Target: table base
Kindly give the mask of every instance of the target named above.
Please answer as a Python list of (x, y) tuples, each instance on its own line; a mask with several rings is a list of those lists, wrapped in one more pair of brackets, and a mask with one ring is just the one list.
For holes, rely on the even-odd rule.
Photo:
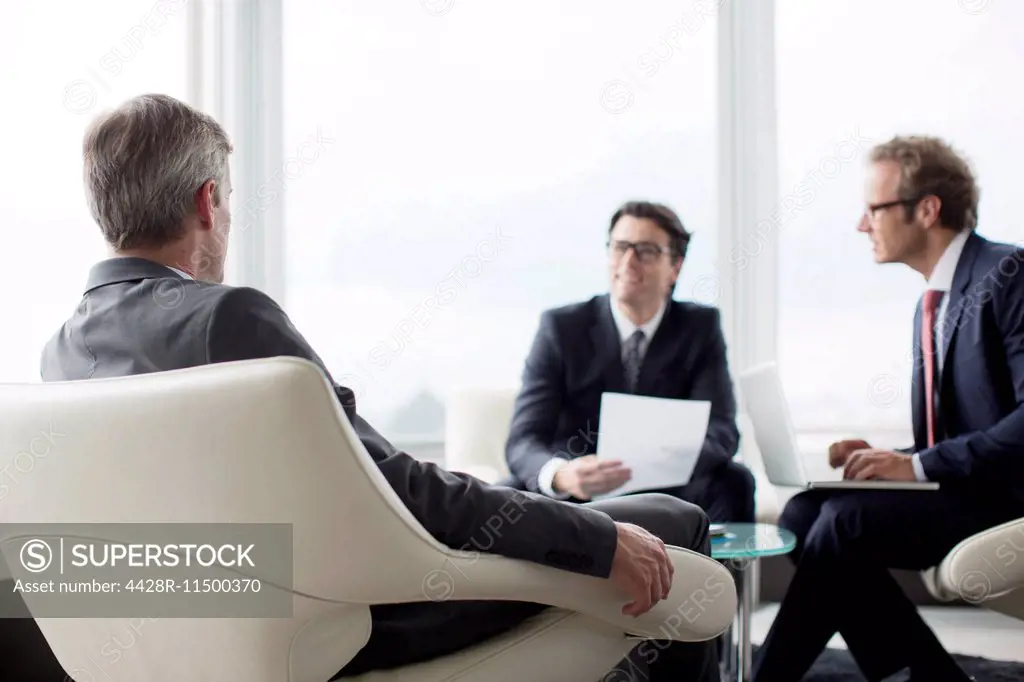
[(725, 639), (724, 653), (721, 663), (723, 682), (750, 682), (752, 666), (751, 619), (754, 608), (754, 598), (759, 579), (760, 564), (758, 557), (734, 562), (726, 562), (732, 572), (739, 573), (737, 581), (738, 603), (737, 614), (732, 626), (724, 635)]

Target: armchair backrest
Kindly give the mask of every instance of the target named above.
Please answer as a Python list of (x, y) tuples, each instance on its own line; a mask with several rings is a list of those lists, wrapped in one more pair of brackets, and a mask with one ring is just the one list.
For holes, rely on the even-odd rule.
[(445, 446), (445, 463), (448, 470), (472, 472), (479, 469), (493, 469), (497, 478), (503, 478), (509, 474), (505, 456), (505, 450), (511, 424), (518, 388), (463, 388), (453, 392), (446, 401)]
[[(105, 678), (86, 664), (101, 658), (103, 645), (116, 637), (122, 656), (101, 672), (114, 682), (187, 679), (175, 663), (198, 655), (218, 658), (211, 668), (245, 680), (326, 680), (362, 647), (369, 635), (368, 603), (380, 600), (381, 570), (410, 587), (404, 601), (422, 601), (422, 576), (435, 567), (440, 547), (417, 523), (392, 490), (360, 442), (321, 371), (311, 363), (292, 357), (221, 364), (121, 378), (42, 384), (0, 385), (0, 471), (7, 474), (0, 489), (0, 547), (9, 566), (20, 558), (10, 523), (284, 523), (292, 526), (293, 584), (276, 588), (292, 592), (294, 615), (283, 619), (169, 619), (142, 625), (143, 615), (132, 618), (52, 618), (33, 612), (62, 666), (81, 682)], [(282, 669), (305, 646), (318, 653), (301, 655), (303, 668)], [(29, 611), (40, 603), (26, 593)]]

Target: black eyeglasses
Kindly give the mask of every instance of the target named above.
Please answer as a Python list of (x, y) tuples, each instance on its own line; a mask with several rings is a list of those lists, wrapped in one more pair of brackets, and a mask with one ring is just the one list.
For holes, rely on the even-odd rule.
[(890, 208), (901, 205), (912, 206), (916, 204), (925, 197), (918, 197), (911, 199), (901, 199), (875, 204), (869, 204), (866, 208), (865, 215), (871, 219), (873, 219), (878, 211), (884, 210)]
[(624, 240), (616, 240), (606, 243), (614, 258), (622, 258), (632, 249), (636, 254), (637, 258), (642, 262), (649, 263), (653, 262), (662, 255), (672, 253), (673, 249), (651, 242), (632, 242)]

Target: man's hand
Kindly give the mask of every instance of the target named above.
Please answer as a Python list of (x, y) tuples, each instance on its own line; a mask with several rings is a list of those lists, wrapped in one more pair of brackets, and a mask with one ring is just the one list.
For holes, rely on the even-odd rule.
[(556, 492), (567, 493), (580, 500), (589, 500), (592, 496), (611, 492), (631, 479), (631, 470), (623, 466), (620, 460), (598, 460), (597, 455), (588, 455), (571, 460), (556, 473), (552, 483)]
[(618, 540), (609, 579), (631, 597), (632, 601), (623, 607), (622, 614), (636, 617), (650, 610), (659, 601), (666, 598), (670, 591), (674, 574), (674, 567), (669, 558), (663, 541), (636, 525), (616, 522)]
[(844, 479), (861, 480), (869, 480), (873, 479), (895, 481), (916, 481), (911, 455), (882, 449), (873, 449), (869, 448), (855, 450), (849, 455), (844, 470)]
[(851, 453), (857, 450), (872, 448), (865, 440), (856, 439), (839, 441), (830, 445), (828, 450), (830, 466), (835, 469), (845, 466)]

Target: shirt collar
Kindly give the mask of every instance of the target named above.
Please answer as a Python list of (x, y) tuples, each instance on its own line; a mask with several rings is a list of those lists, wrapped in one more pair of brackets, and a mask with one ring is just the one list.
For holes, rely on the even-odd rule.
[(621, 311), (613, 298), (609, 297), (611, 312), (616, 326), (619, 333), (620, 341), (624, 342), (628, 339), (639, 329), (643, 331), (647, 340), (651, 339), (659, 326), (667, 307), (667, 300), (663, 302), (659, 309), (651, 319), (644, 324), (639, 326), (635, 324)]
[(958, 262), (971, 231), (967, 228), (959, 232), (950, 243), (936, 264), (926, 284), (926, 288), (947, 292), (951, 289)]
[(184, 278), (190, 280), (194, 279), (192, 276), (185, 272), (171, 266), (165, 266), (167, 267)]
[(193, 278), (177, 269), (143, 258), (118, 256), (102, 260), (95, 264), (90, 270), (86, 285), (85, 294), (99, 287), (121, 282), (130, 282), (148, 279), (170, 278), (172, 271), (176, 277)]

